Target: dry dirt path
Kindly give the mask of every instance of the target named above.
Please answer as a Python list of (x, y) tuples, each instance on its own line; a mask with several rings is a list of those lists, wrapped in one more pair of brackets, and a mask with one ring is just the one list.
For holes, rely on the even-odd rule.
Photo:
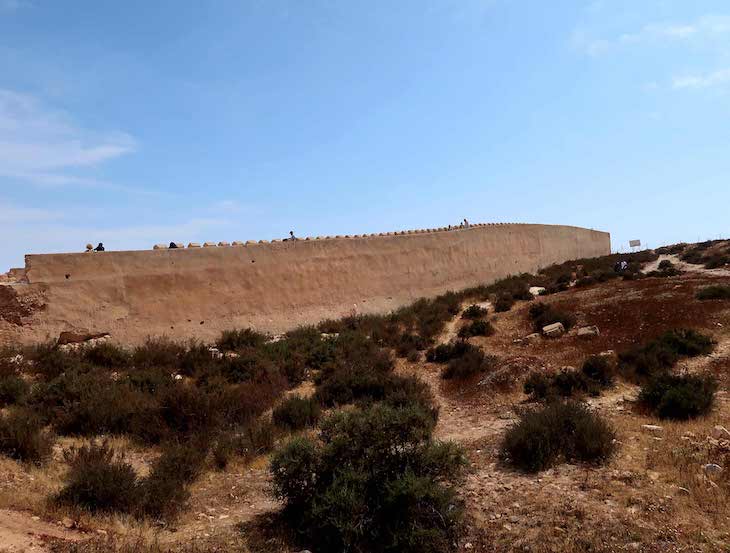
[(27, 513), (23, 512), (0, 509), (0, 553), (45, 553), (49, 551), (46, 544), (52, 538), (70, 541), (78, 541), (84, 539), (85, 535), (41, 520)]
[(696, 273), (701, 273), (714, 276), (723, 276), (730, 277), (730, 269), (721, 268), (711, 269), (707, 269), (702, 265), (691, 264), (681, 260), (677, 255), (660, 255), (658, 259), (645, 265), (640, 272), (647, 273), (658, 270), (659, 265), (663, 260), (668, 260), (680, 270), (685, 272)]

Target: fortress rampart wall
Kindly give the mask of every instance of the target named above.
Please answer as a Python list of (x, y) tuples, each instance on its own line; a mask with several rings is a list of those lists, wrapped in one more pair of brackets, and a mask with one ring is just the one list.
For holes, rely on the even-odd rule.
[(415, 299), (493, 281), (512, 274), (531, 272), (553, 263), (611, 253), (609, 233), (568, 226), (520, 224), (495, 224), (448, 231), (444, 229), (278, 242), (235, 242), (231, 245), (138, 251), (27, 255), (25, 277), (29, 285), (43, 290), (47, 303), (39, 325), (49, 334), (80, 328), (109, 332), (120, 341), (139, 342), (149, 335), (213, 338), (223, 329), (246, 326), (277, 332), (302, 324), (353, 313), (383, 312), (407, 304)]

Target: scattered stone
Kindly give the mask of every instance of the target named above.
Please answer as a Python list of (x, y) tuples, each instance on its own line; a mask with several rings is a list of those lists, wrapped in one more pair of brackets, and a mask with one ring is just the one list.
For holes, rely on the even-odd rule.
[(61, 520), (61, 524), (64, 528), (70, 529), (74, 527), (74, 522), (71, 518), (66, 517)]
[(716, 425), (713, 429), (712, 434), (713, 438), (720, 440), (730, 440), (730, 432), (725, 427), (720, 425)]
[(580, 337), (588, 338), (601, 335), (597, 326), (589, 326), (578, 329), (577, 334)]
[(524, 340), (530, 342), (535, 341), (539, 339), (541, 335), (538, 333), (532, 333), (532, 334), (525, 336)]
[(705, 464), (703, 468), (706, 474), (717, 474), (721, 473), (723, 469), (720, 465), (713, 463), (707, 463), (709, 464)]
[(678, 489), (678, 493), (680, 493), (684, 495), (690, 495), (690, 490), (684, 487), (679, 486), (677, 489)]
[(542, 328), (543, 334), (548, 337), (559, 337), (565, 333), (565, 329), (562, 323), (558, 322), (546, 326)]
[(658, 425), (647, 424), (643, 424), (645, 425), (642, 425), (642, 430), (643, 429), (650, 432), (659, 432), (663, 431), (663, 427)]
[(597, 355), (604, 357), (610, 357), (615, 355), (615, 354), (614, 350), (608, 350), (601, 352)]
[(543, 287), (531, 287), (530, 286), (529, 291), (533, 296), (538, 296), (545, 293), (546, 289)]

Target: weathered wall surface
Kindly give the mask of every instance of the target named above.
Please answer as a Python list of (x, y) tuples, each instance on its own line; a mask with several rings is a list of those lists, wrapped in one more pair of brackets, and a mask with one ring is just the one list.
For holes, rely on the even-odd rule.
[(43, 294), (46, 308), (35, 313), (24, 336), (34, 340), (57, 336), (60, 331), (83, 328), (110, 332), (115, 339), (126, 342), (139, 342), (149, 335), (211, 339), (223, 329), (249, 325), (274, 332), (356, 311), (360, 313), (387, 311), (421, 297), (459, 289), (576, 258), (610, 254), (610, 236), (606, 233), (568, 226), (506, 224), (477, 226), (459, 230), (395, 235), (282, 242), (238, 246), (139, 251), (36, 255), (26, 255), (26, 290), (19, 293)]

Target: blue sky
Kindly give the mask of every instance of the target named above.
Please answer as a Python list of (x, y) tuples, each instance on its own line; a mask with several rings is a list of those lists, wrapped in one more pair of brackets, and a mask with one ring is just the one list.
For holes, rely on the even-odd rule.
[(611, 231), (615, 248), (636, 237), (651, 245), (730, 235), (730, 6), (727, 1), (607, 0), (350, 0), (162, 1), (0, 0), (0, 233), (0, 268), (22, 266), (24, 253), (76, 251), (101, 240), (111, 249), (149, 248), (156, 242), (267, 239), (285, 236), (291, 228), (299, 235), (347, 234), (440, 226), (459, 221), (565, 223)]

